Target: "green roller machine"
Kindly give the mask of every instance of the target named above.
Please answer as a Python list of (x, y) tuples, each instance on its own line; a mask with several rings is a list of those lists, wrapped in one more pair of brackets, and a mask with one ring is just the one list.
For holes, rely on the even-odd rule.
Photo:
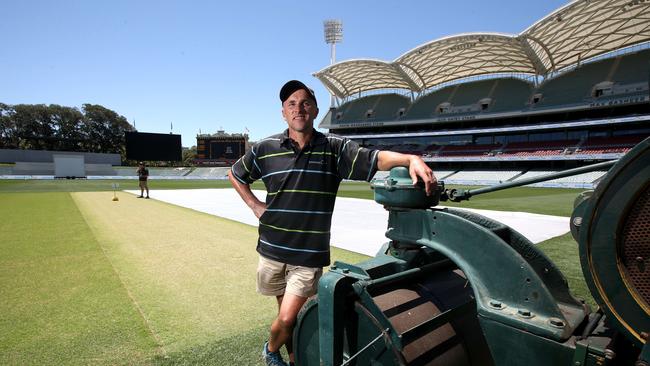
[[(449, 190), (440, 182), (434, 195), (426, 196), (421, 187), (412, 185), (406, 168), (393, 169), (388, 178), (371, 182), (376, 201), (389, 211), (387, 241), (375, 258), (356, 264), (335, 262), (320, 281), (318, 295), (308, 300), (300, 312), (294, 331), (294, 346), (297, 366), (442, 365), (550, 366), (619, 365), (650, 366), (648, 335), (650, 328), (650, 139), (646, 139), (618, 161), (601, 163), (517, 182), (472, 190)], [(526, 238), (506, 225), (483, 216), (462, 210), (436, 207), (441, 200), (462, 201), (474, 196), (508, 188), (602, 169), (610, 169), (594, 191), (586, 192), (576, 199), (570, 229), (578, 245), (584, 277), (599, 307), (593, 310), (570, 293), (565, 277), (548, 257)]]

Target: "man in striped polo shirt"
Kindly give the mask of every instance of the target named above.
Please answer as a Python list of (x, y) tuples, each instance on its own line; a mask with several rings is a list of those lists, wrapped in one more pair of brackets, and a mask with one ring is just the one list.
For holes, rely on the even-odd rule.
[[(435, 186), (436, 179), (431, 170), (420, 157), (387, 151), (373, 150), (361, 147), (352, 140), (331, 134), (323, 134), (314, 129), (313, 123), (318, 114), (317, 102), (312, 90), (300, 81), (293, 80), (286, 83), (281, 89), (282, 115), (289, 126), (284, 132), (259, 141), (240, 159), (232, 167), (228, 175), (232, 185), (259, 220), (259, 239), (256, 247), (260, 257), (257, 273), (257, 291), (264, 295), (276, 297), (279, 308), (278, 316), (271, 325), (270, 338), (264, 346), (263, 353), (267, 365), (286, 365), (280, 355), (279, 350), (284, 343), (292, 361), (291, 339), (293, 327), (300, 309), (308, 297), (315, 294), (323, 267), (330, 264), (330, 251), (329, 247), (331, 220), (337, 192), (342, 179), (363, 180), (369, 181), (377, 170), (388, 170), (396, 166), (408, 167), (414, 183), (419, 178), (423, 181), (428, 195)], [(251, 191), (250, 184), (261, 178), (267, 191), (266, 202), (260, 202)]]

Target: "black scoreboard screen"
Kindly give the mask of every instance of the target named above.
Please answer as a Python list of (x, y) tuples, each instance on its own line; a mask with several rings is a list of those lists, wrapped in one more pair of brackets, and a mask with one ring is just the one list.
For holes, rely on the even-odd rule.
[(182, 156), (181, 135), (152, 133), (130, 132), (125, 132), (126, 148), (126, 158), (130, 160), (161, 161), (182, 161)]
[(201, 137), (197, 138), (197, 158), (202, 160), (211, 161), (218, 161), (232, 163), (240, 158), (246, 151), (246, 140), (242, 137), (225, 137), (219, 136), (217, 137)]
[(236, 160), (240, 158), (244, 153), (244, 147), (242, 143), (238, 141), (210, 141), (210, 159), (232, 159)]

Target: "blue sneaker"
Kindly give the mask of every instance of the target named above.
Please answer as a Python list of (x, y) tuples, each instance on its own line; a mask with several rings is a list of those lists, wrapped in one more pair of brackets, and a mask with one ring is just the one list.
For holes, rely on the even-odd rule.
[(277, 352), (270, 352), (268, 349), (268, 341), (264, 344), (263, 353), (262, 351), (263, 358), (267, 366), (289, 366), (284, 361), (279, 351)]

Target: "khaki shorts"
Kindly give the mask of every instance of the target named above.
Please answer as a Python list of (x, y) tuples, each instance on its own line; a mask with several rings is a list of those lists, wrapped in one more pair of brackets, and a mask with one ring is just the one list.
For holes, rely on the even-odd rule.
[(264, 257), (260, 255), (257, 272), (257, 292), (263, 295), (270, 296), (282, 296), (285, 292), (294, 295), (304, 297), (308, 297), (316, 294), (318, 286), (318, 282), (323, 272), (322, 268), (315, 268), (291, 265), (275, 261)]
[(144, 181), (139, 181), (139, 187), (142, 188), (148, 188), (147, 182), (146, 180)]

